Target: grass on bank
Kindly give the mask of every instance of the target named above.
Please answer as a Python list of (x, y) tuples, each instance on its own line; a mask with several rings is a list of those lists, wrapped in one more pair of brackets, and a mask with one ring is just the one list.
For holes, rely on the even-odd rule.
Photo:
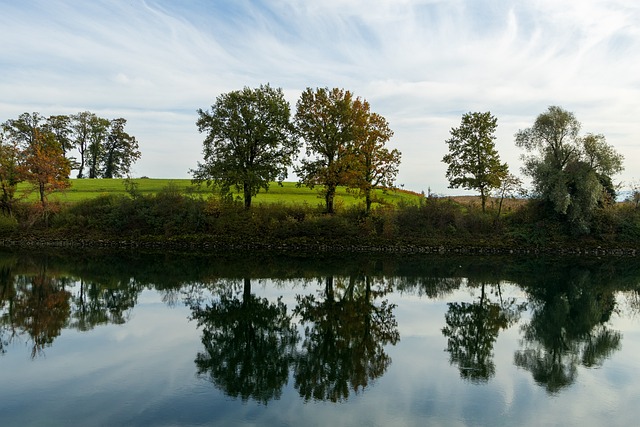
[[(62, 192), (55, 192), (49, 196), (49, 200), (65, 203), (74, 203), (91, 199), (106, 195), (124, 195), (128, 193), (124, 179), (71, 179), (71, 187)], [(320, 186), (313, 189), (305, 187), (298, 187), (295, 182), (284, 182), (282, 186), (274, 182), (270, 186), (267, 192), (261, 191), (252, 201), (254, 205), (279, 203), (286, 204), (305, 204), (312, 206), (324, 203), (324, 198), (319, 194)], [(192, 184), (191, 179), (163, 179), (137, 178), (131, 180), (138, 193), (144, 195), (155, 195), (170, 187), (185, 195), (201, 196), (206, 198), (216, 193), (213, 188), (204, 184), (199, 186)], [(420, 195), (409, 191), (399, 190), (392, 190), (388, 191), (376, 190), (375, 197), (383, 204), (418, 204)], [(336, 195), (335, 206), (351, 206), (364, 203), (364, 199), (358, 195), (357, 191), (349, 191), (344, 187), (339, 187)], [(26, 201), (37, 201), (37, 194), (30, 191), (32, 185), (22, 182), (18, 187), (18, 197), (26, 194)], [(241, 193), (235, 193), (234, 198), (242, 198)]]
[(640, 209), (633, 204), (621, 203), (594, 211), (589, 234), (576, 235), (568, 222), (556, 214), (542, 202), (534, 200), (506, 199), (499, 210), (499, 199), (489, 199), (486, 213), (481, 210), (479, 197), (441, 197), (434, 195), (427, 197), (406, 191), (378, 192), (381, 202), (374, 205), (370, 213), (365, 212), (363, 199), (341, 187), (336, 202), (334, 215), (326, 215), (318, 190), (297, 187), (295, 183), (287, 183), (282, 187), (273, 184), (268, 193), (260, 193), (254, 200), (254, 207), (246, 212), (241, 200), (227, 200), (211, 196), (215, 194), (211, 188), (192, 186), (190, 180), (137, 179), (133, 181), (138, 195), (134, 198), (121, 179), (101, 180), (74, 180), (69, 191), (51, 195), (48, 214), (44, 214), (33, 192), (29, 201), (16, 201), (13, 217), (0, 216), (0, 235), (41, 232), (71, 239), (87, 236), (100, 239), (113, 237), (137, 239), (147, 236), (192, 240), (196, 238), (232, 244), (246, 244), (250, 242), (321, 242), (327, 239), (360, 245), (413, 244), (508, 247), (588, 246), (637, 245), (640, 240)]

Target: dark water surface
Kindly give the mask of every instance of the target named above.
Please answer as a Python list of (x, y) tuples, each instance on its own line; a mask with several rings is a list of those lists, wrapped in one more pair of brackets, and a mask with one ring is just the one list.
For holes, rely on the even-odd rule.
[(445, 426), (638, 425), (640, 410), (640, 263), (637, 259), (396, 257), (343, 255), (337, 256), (269, 256), (261, 254), (194, 255), (85, 252), (18, 252), (0, 251), (0, 424), (4, 426), (85, 426), (316, 425)]

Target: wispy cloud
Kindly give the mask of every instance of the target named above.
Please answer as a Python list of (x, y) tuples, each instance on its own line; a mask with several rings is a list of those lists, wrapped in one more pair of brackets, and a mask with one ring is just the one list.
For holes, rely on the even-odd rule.
[(513, 143), (513, 132), (530, 124), (548, 105), (559, 104), (576, 113), (587, 131), (603, 133), (627, 158), (624, 180), (640, 177), (640, 151), (635, 141), (639, 132), (640, 58), (640, 6), (633, 0), (530, 1), (510, 0), (326, 0), (320, 3), (297, 0), (213, 2), (202, 1), (174, 2), (168, 0), (68, 2), (37, 1), (2, 2), (0, 18), (0, 121), (29, 110), (49, 114), (90, 110), (100, 114), (127, 117), (130, 131), (139, 138), (144, 156), (135, 168), (138, 175), (184, 177), (200, 158), (201, 137), (195, 127), (196, 109), (208, 107), (219, 93), (268, 82), (283, 87), (292, 105), (306, 86), (344, 87), (369, 100), (375, 110), (386, 116), (396, 134), (392, 144), (404, 153), (399, 181), (411, 188), (448, 192), (442, 159), (449, 128), (458, 125), (462, 112), (490, 110), (499, 120), (498, 147), (503, 158), (517, 171), (519, 153)]

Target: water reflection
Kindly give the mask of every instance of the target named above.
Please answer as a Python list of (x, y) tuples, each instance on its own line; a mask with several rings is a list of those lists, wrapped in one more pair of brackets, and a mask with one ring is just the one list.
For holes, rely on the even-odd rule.
[[(519, 332), (519, 346), (510, 350), (513, 363), (549, 393), (558, 393), (575, 382), (581, 367), (599, 367), (621, 348), (622, 334), (610, 327), (610, 319), (619, 307), (617, 298), (624, 294), (631, 309), (640, 312), (640, 267), (625, 260), (568, 260), (529, 259), (518, 262), (477, 258), (408, 258), (352, 257), (348, 259), (323, 258), (217, 255), (128, 254), (88, 253), (0, 254), (0, 354), (14, 349), (13, 342), (28, 342), (28, 357), (37, 358), (68, 328), (86, 332), (107, 324), (126, 325), (144, 289), (159, 291), (168, 305), (186, 304), (201, 335), (201, 350), (194, 355), (197, 373), (228, 396), (266, 404), (281, 397), (288, 382), (303, 401), (343, 402), (366, 389), (387, 373), (392, 362), (388, 349), (400, 343), (400, 328), (391, 296), (410, 295), (426, 300), (446, 301), (446, 312), (437, 327), (446, 341), (445, 356), (463, 379), (477, 385), (489, 383), (496, 375), (495, 344), (505, 329)], [(295, 286), (296, 297), (286, 303), (279, 297), (258, 297), (253, 288), (258, 280), (279, 283), (284, 290)], [(505, 285), (519, 290), (518, 298), (503, 296)], [(464, 290), (474, 294), (469, 298), (459, 298)]]
[(395, 306), (384, 300), (377, 304), (375, 300), (382, 297), (391, 291), (391, 287), (382, 279), (376, 280), (370, 276), (341, 278), (327, 276), (324, 280), (324, 289), (317, 295), (298, 295), (296, 307), (294, 311), (301, 319), (301, 323), (305, 326), (305, 337), (300, 354), (296, 357), (294, 371), (295, 387), (304, 399), (328, 400), (334, 402), (346, 400), (352, 392), (362, 390), (372, 381), (384, 374), (392, 361), (383, 348), (388, 344), (395, 345), (400, 338), (397, 322), (393, 314)]
[(202, 343), (205, 350), (198, 354), (195, 360), (199, 375), (205, 375), (218, 387), (231, 397), (240, 397), (244, 400), (251, 398), (266, 404), (271, 399), (278, 398), (288, 379), (289, 367), (294, 358), (298, 335), (285, 306), (281, 300), (270, 302), (265, 298), (259, 298), (251, 293), (251, 278), (243, 278), (244, 285), (239, 298), (234, 289), (234, 283), (228, 283), (226, 287), (222, 287), (216, 299), (205, 305), (191, 301), (192, 317), (202, 329)]
[[(446, 350), (450, 353), (450, 363), (458, 365), (461, 378), (475, 382), (485, 382), (495, 375), (495, 366), (493, 360), (493, 347), (501, 329), (506, 329), (518, 321), (521, 312), (526, 309), (526, 303), (517, 303), (515, 299), (503, 299), (500, 284), (495, 286), (494, 293), (498, 298), (498, 302), (492, 300), (491, 295), (487, 290), (488, 285), (483, 280), (480, 284), (480, 295), (477, 300), (471, 303), (463, 302), (448, 303), (448, 310), (444, 317), (446, 325), (442, 330), (443, 335), (448, 338)], [(469, 287), (473, 287), (474, 283), (469, 283)]]
[(530, 321), (521, 326), (523, 348), (515, 352), (514, 361), (516, 365), (531, 372), (536, 382), (545, 387), (548, 392), (554, 393), (572, 384), (576, 378), (578, 364), (588, 367), (599, 366), (616, 351), (620, 349), (622, 337), (620, 333), (609, 329), (607, 324), (616, 306), (615, 288), (608, 279), (597, 272), (574, 268), (560, 269), (549, 266), (529, 284), (523, 286), (529, 295), (533, 309)]

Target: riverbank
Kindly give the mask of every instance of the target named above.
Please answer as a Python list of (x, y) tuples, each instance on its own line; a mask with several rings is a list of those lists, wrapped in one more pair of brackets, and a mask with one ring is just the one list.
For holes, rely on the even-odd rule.
[(538, 254), (604, 256), (637, 256), (640, 250), (640, 210), (631, 204), (620, 204), (604, 207), (594, 212), (588, 231), (578, 229), (564, 218), (553, 213), (544, 203), (531, 201), (496, 211), (496, 205), (484, 212), (472, 202), (463, 203), (449, 198), (425, 197), (417, 204), (384, 205), (367, 212), (362, 206), (341, 207), (329, 215), (320, 208), (302, 204), (279, 204), (255, 206), (248, 210), (240, 202), (223, 199), (191, 197), (169, 189), (154, 195), (129, 197), (107, 195), (72, 204), (51, 205), (45, 216), (37, 204), (22, 203), (14, 206), (14, 217), (0, 216), (0, 245), (7, 247), (129, 248), (192, 251), (263, 251), (279, 253), (384, 253), (407, 254)]
[(484, 240), (463, 242), (453, 239), (439, 242), (434, 240), (411, 241), (395, 239), (365, 239), (355, 242), (351, 239), (292, 238), (274, 241), (259, 239), (248, 241), (241, 241), (222, 236), (208, 236), (198, 235), (165, 237), (159, 236), (143, 236), (134, 239), (130, 238), (101, 236), (63, 237), (48, 233), (0, 238), (0, 247), (11, 248), (55, 248), (126, 249), (209, 252), (207, 251), (254, 251), (278, 253), (302, 253), (309, 254), (320, 253), (423, 254), (482, 255), (520, 255), (599, 256), (636, 257), (640, 254), (639, 248), (630, 246), (604, 245), (591, 241), (554, 242), (547, 245), (526, 245)]

